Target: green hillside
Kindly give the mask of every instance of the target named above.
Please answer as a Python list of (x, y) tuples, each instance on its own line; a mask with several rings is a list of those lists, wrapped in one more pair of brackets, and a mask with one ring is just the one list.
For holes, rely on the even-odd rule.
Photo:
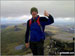
[[(24, 48), (23, 50), (15, 50), (15, 47), (22, 44), (22, 45), (25, 45), (25, 39), (24, 41), (25, 37), (26, 26), (22, 24), (21, 25), (13, 26), (8, 27), (5, 29), (1, 31), (1, 53), (5, 55), (6, 54), (7, 55), (8, 54), (12, 55), (13, 54), (25, 54)], [(22, 46), (24, 47), (26, 46)], [(18, 30), (17, 31), (17, 29), (18, 29)]]
[[(6, 28), (2, 30), (1, 31), (1, 54), (4, 55), (25, 55), (32, 52), (31, 51), (30, 49), (26, 49), (25, 46), (25, 35), (26, 29), (26, 25), (22, 24), (14, 26), (9, 26)], [(68, 51), (72, 51), (73, 49), (72, 43), (73, 44), (71, 36), (72, 38), (73, 36), (73, 34), (71, 33), (65, 32), (58, 28), (59, 27), (51, 26), (47, 26), (45, 31), (46, 35), (45, 46), (44, 44), (45, 50), (44, 52), (46, 52), (44, 53), (48, 55), (48, 51), (47, 47), (50, 43), (50, 38), (54, 39), (58, 42), (59, 42), (57, 45), (57, 47), (61, 48), (64, 43), (64, 50)], [(64, 42), (64, 40), (65, 36), (66, 38)], [(69, 40), (66, 39), (70, 38)], [(68, 47), (69, 46), (71, 47)]]

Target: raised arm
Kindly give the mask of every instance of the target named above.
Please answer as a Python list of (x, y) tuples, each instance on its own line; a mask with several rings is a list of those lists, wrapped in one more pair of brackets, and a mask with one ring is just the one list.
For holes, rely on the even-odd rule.
[(40, 18), (40, 22), (43, 22), (43, 25), (48, 25), (54, 23), (54, 19), (52, 15), (51, 14), (47, 14), (49, 13), (45, 11), (44, 14), (44, 15), (48, 17), (49, 18), (43, 17)]

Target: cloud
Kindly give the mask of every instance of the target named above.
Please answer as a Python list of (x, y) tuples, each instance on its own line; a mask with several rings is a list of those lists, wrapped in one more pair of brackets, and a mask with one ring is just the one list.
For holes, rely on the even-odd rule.
[(65, 20), (69, 21), (73, 19), (70, 18), (65, 18)]
[(74, 17), (64, 17), (66, 18), (62, 17), (60, 17), (55, 19), (54, 18), (55, 22), (74, 22), (75, 18), (74, 20)]
[(41, 16), (45, 16), (42, 14), (44, 14), (44, 10), (47, 10), (49, 14), (51, 14), (54, 18), (55, 21), (74, 21), (74, 1), (73, 0), (71, 1), (62, 1), (64, 0), (60, 1), (19, 1), (15, 0), (17, 1), (1, 1), (1, 13), (0, 18), (1, 16), (1, 23), (9, 23), (7, 22), (12, 23), (18, 23), (23, 22), (21, 23), (26, 22), (27, 22), (27, 20), (31, 18), (30, 11), (31, 8), (33, 7), (37, 7), (39, 12), (40, 17)]
[[(10, 21), (11, 20), (27, 20), (31, 18), (31, 16), (25, 15), (17, 17), (7, 17), (6, 19)], [(2, 19), (3, 19), (3, 18), (2, 17)]]
[[(15, 23), (13, 24), (17, 23), (15, 24), (22, 23), (26, 23), (27, 21), (27, 20), (31, 19), (32, 16), (30, 15), (22, 15), (24, 16), (17, 17), (13, 17), (1, 18), (1, 24), (10, 24)], [(70, 17), (57, 17), (59, 18), (54, 18), (54, 21), (57, 22), (74, 22), (74, 18)], [(39, 16), (43, 16), (45, 15), (41, 15)]]
[(28, 15), (22, 15), (24, 16), (14, 17), (6, 17), (8, 18), (4, 17), (6, 18), (1, 17), (1, 24), (5, 24), (16, 23), (26, 23), (27, 21), (28, 20), (32, 17)]
[(30, 15), (30, 11), (31, 7), (37, 7), (39, 12), (39, 14), (43, 14), (44, 12), (44, 10), (46, 10), (55, 17), (74, 17), (74, 1), (1, 1), (1, 16), (0, 17), (18, 17), (22, 15)]

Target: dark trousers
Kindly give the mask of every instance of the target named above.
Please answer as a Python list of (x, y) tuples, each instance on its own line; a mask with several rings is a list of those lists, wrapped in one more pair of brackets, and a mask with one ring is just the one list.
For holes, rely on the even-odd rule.
[(44, 40), (42, 40), (38, 42), (30, 42), (30, 48), (34, 56), (35, 55), (44, 55)]

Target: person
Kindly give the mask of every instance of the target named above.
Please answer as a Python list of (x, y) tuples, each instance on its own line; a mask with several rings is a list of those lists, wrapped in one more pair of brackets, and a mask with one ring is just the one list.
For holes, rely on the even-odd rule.
[[(32, 16), (32, 18), (27, 21), (27, 27), (25, 37), (25, 44), (26, 48), (29, 48), (29, 46), (33, 54), (34, 55), (44, 55), (44, 47), (45, 33), (44, 34), (45, 27), (46, 25), (50, 25), (50, 24), (54, 23), (54, 20), (51, 14), (47, 14), (49, 13), (46, 11), (44, 11), (44, 16), (48, 16), (46, 17), (40, 17), (38, 14), (38, 9), (36, 7), (32, 7), (30, 11), (30, 12)], [(30, 33), (30, 37), (29, 39), (29, 35)]]

